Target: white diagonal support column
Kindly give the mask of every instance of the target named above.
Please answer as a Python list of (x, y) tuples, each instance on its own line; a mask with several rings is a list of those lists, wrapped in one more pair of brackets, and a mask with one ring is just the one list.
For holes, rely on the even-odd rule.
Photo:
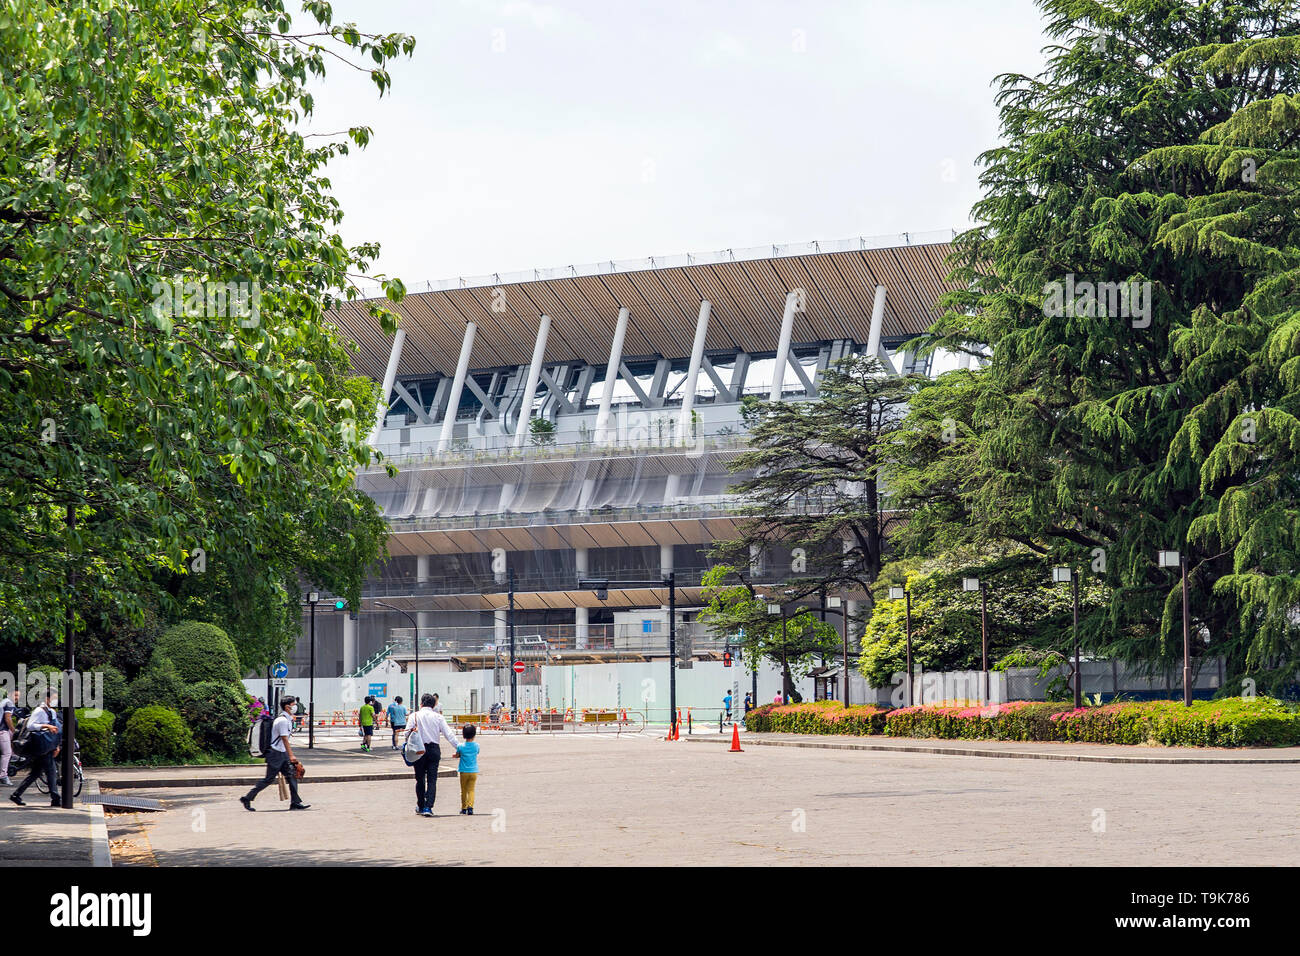
[(608, 425), (615, 386), (619, 377), (622, 360), (622, 352), (630, 311), (626, 308), (620, 308), (609, 355), (609, 360), (606, 368), (604, 385), (594, 431), (594, 439), (596, 443), (608, 443)]
[(886, 301), (886, 287), (877, 284), (865, 353), (866, 357), (878, 358), (880, 349), (883, 325), (883, 319)]
[(468, 321), (465, 333), (441, 429), (438, 448), (439, 452), (446, 450), (453, 435), (456, 416), (466, 379), (476, 332), (476, 324)]
[(548, 315), (542, 315), (540, 321), (522, 401), (515, 433), (514, 448), (522, 447), (527, 436), (533, 403), (540, 378), (541, 368), (545, 355), (546, 344), (551, 320)]
[(789, 358), (794, 316), (799, 304), (799, 296), (792, 290), (787, 296), (780, 329), (779, 341), (773, 371), (769, 400), (774, 402), (781, 400), (785, 374)]
[(383, 426), (397, 374), (398, 367), (405, 338), (405, 331), (399, 327), (396, 332), (382, 384), (382, 389), (374, 427), (371, 435), (369, 444), (373, 446), (377, 445)]
[(706, 340), (711, 307), (708, 300), (703, 300), (700, 305), (691, 355), (684, 387), (678, 431), (679, 441), (683, 444), (687, 444), (692, 436), (692, 413)]

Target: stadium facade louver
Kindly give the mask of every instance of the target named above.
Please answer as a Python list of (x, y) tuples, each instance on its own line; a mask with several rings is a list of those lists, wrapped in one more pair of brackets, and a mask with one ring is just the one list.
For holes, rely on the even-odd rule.
[[(937, 318), (937, 301), (949, 288), (945, 261), (953, 233), (767, 247), (466, 278), (415, 286), (394, 310), (401, 316), (396, 336), (385, 335), (361, 298), (341, 306), (329, 317), (353, 345), (353, 365), (382, 384), (387, 401), (374, 420), (370, 443), (400, 470), (394, 479), (379, 465), (358, 474), (358, 486), (380, 504), (389, 530), (389, 555), (368, 581), (356, 614), (317, 615), (317, 674), (361, 675), (377, 659), (410, 659), (414, 649), (412, 621), (419, 625), (422, 660), (446, 660), (455, 668), (502, 667), (509, 585), (513, 577), (517, 655), (567, 663), (662, 656), (666, 648), (665, 592), (619, 584), (676, 575), (683, 653), (701, 660), (720, 656), (722, 647), (692, 622), (710, 544), (734, 532), (739, 501), (727, 490), (738, 479), (728, 466), (745, 448), (742, 398), (801, 401), (817, 395), (819, 378), (830, 363), (851, 354), (877, 354), (892, 374), (936, 372), (907, 345)], [(790, 553), (755, 555), (759, 579), (776, 583), (790, 577)], [(606, 595), (578, 588), (579, 577), (610, 580)], [(306, 632), (289, 663), (304, 675)]]

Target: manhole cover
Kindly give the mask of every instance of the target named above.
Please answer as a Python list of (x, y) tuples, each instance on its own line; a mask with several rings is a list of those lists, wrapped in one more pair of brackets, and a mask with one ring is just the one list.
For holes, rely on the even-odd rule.
[(106, 807), (123, 808), (137, 810), (159, 811), (163, 809), (160, 801), (148, 798), (131, 796), (121, 796), (110, 794), (102, 794), (98, 796), (86, 796), (81, 802), (88, 804), (98, 804)]

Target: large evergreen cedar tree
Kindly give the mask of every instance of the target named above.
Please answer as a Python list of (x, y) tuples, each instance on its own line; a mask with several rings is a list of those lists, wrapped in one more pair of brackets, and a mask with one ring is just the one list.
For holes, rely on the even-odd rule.
[[(1300, 25), (1296, 2), (1177, 3), (1166, 0), (1046, 0), (1047, 30), (1054, 42), (1044, 74), (1000, 77), (1002, 145), (982, 155), (984, 197), (973, 209), (978, 226), (957, 238), (954, 264), (961, 291), (951, 294), (927, 344), (986, 357), (978, 370), (952, 372), (917, 394), (905, 430), (896, 434), (891, 486), (899, 505), (913, 511), (900, 540), (915, 554), (960, 546), (1017, 543), (1042, 557), (1041, 570), (1070, 561), (1089, 573), (1100, 554), (1113, 599), (1087, 619), (1088, 649), (1176, 669), (1181, 657), (1181, 604), (1176, 574), (1156, 567), (1156, 549), (1181, 549), (1189, 558), (1195, 668), (1209, 655), (1225, 654), (1231, 674), (1281, 680), (1298, 660), (1293, 609), (1300, 601), (1297, 560), (1300, 340), (1296, 184), (1300, 168)], [(1085, 302), (1057, 317), (1046, 307), (1049, 283), (1075, 281), (1152, 283), (1150, 325), (1101, 314)]]
[[(307, 84), (324, 76), (326, 62), (367, 73), (382, 94), (390, 82), (384, 64), (415, 47), (409, 36), (362, 34), (354, 25), (333, 25), (329, 4), (308, 2), (294, 22), (277, 0), (39, 2), (4, 0), (0, 5), (0, 537), (0, 615), (6, 635), (59, 632), (70, 569), (76, 570), (75, 607), (143, 615), (156, 603), (171, 615), (201, 612), (230, 630), (246, 667), (262, 662), (297, 635), (299, 576), (357, 601), (364, 568), (382, 551), (383, 527), (374, 505), (354, 488), (354, 470), (372, 460), (364, 440), (379, 396), (373, 384), (352, 374), (339, 332), (323, 316), (378, 254), (373, 244), (348, 248), (333, 230), (342, 217), (322, 167), (349, 147), (342, 137), (313, 139), (299, 131), (313, 112)], [(260, 300), (255, 318), (195, 290), (205, 283), (235, 283)], [(357, 126), (345, 138), (364, 147), (370, 130)], [(384, 282), (390, 299), (401, 299), (399, 281)], [(185, 284), (179, 310), (166, 290)], [(373, 309), (391, 332), (396, 317)]]
[[(731, 463), (733, 470), (749, 475), (733, 487), (748, 501), (737, 539), (716, 542), (711, 555), (721, 562), (705, 576), (705, 596), (710, 604), (703, 617), (715, 632), (738, 636), (743, 631), (745, 652), (795, 662), (797, 672), (804, 673), (816, 654), (835, 654), (838, 614), (823, 623), (806, 609), (795, 612), (782, 637), (781, 622), (767, 615), (767, 594), (780, 604), (844, 592), (869, 594), (883, 564), (893, 516), (883, 508), (879, 480), (882, 438), (901, 426), (908, 399), (920, 379), (887, 377), (878, 358), (854, 357), (830, 365), (821, 378), (818, 397), (807, 402), (750, 402), (744, 410), (750, 448)], [(750, 568), (750, 554), (764, 554), (763, 562), (794, 548), (802, 548), (806, 564), (777, 589), (758, 585)]]

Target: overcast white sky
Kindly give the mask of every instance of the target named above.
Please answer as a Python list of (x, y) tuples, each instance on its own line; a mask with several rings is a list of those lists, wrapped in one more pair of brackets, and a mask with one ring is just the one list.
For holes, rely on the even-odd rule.
[(529, 0), (334, 0), (336, 21), (354, 21), (366, 32), (402, 31), (418, 38), (415, 56), (393, 63), (393, 90), (380, 101), (369, 79), (336, 63), (317, 98), (316, 132), (369, 124), (375, 135), (369, 147), (331, 165), (329, 175), (346, 215), (341, 231), (347, 242), (381, 242), (380, 270), (408, 282), (672, 253), (964, 227), (979, 190), (974, 158), (998, 138), (991, 80), (1000, 72), (1038, 72), (1042, 62), (1041, 14), (1030, 0), (707, 0), (533, 2)]

